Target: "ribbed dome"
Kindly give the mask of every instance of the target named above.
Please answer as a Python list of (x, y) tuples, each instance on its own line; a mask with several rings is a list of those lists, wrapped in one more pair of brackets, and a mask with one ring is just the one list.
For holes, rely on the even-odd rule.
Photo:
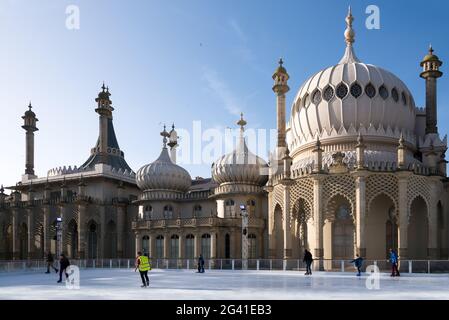
[(267, 171), (268, 165), (263, 159), (253, 154), (247, 147), (243, 134), (246, 123), (242, 115), (240, 121), (236, 123), (241, 126), (238, 144), (235, 150), (219, 158), (212, 166), (212, 176), (215, 182), (219, 184), (232, 183), (238, 183), (262, 186), (268, 181)]
[(352, 29), (352, 15), (348, 15), (347, 20), (348, 28), (345, 32), (347, 45), (345, 53), (340, 62), (317, 73), (308, 79), (300, 88), (292, 106), (288, 137), (289, 142), (298, 146), (314, 137), (317, 133), (321, 135), (325, 130), (328, 134), (332, 131), (348, 130), (353, 127), (357, 132), (361, 127), (367, 128), (373, 127), (377, 130), (381, 127), (385, 131), (398, 129), (399, 131), (412, 132), (415, 126), (415, 106), (413, 97), (406, 85), (397, 77), (389, 71), (373, 65), (360, 62), (353, 51), (354, 33)]
[(191, 185), (191, 178), (188, 172), (183, 168), (173, 163), (170, 158), (166, 147), (164, 147), (158, 159), (151, 163), (142, 167), (137, 171), (136, 178), (136, 182), (139, 188), (144, 191), (159, 190), (168, 190), (173, 191), (186, 192)]

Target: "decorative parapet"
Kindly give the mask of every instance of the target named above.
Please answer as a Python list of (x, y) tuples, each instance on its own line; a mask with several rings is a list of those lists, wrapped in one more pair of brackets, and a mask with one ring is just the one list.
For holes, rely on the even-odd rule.
[(181, 201), (200, 200), (204, 200), (208, 199), (213, 192), (209, 190), (205, 191), (201, 191), (189, 192), (185, 193), (177, 191), (171, 190), (148, 190), (150, 191), (145, 191), (138, 197), (138, 201), (144, 201), (167, 200), (177, 200)]
[(312, 146), (316, 142), (317, 138), (322, 142), (328, 139), (343, 140), (350, 140), (356, 142), (360, 133), (365, 139), (368, 137), (388, 138), (397, 141), (400, 137), (402, 132), (404, 140), (411, 145), (415, 146), (417, 141), (415, 134), (410, 131), (402, 130), (397, 127), (393, 128), (390, 127), (384, 128), (382, 124), (377, 128), (372, 124), (367, 128), (362, 125), (357, 129), (351, 124), (347, 130), (343, 125), (340, 129), (333, 128), (328, 132), (325, 128), (321, 132), (317, 132), (313, 135), (298, 133), (294, 140), (288, 141), (291, 152), (291, 156), (293, 157), (301, 150)]
[(245, 194), (252, 193), (250, 194), (259, 193), (263, 193), (265, 192), (262, 186), (250, 184), (228, 183), (224, 184), (222, 184), (217, 187), (213, 189), (212, 194), (214, 196), (216, 196), (224, 194)]
[[(146, 230), (155, 229), (171, 228), (188, 227), (215, 227), (219, 226), (226, 227), (241, 227), (241, 218), (229, 218), (207, 217), (199, 217), (197, 218), (167, 219), (138, 219), (132, 222), (132, 229), (142, 229)], [(251, 217), (249, 219), (249, 228), (265, 228), (265, 223), (264, 219)]]

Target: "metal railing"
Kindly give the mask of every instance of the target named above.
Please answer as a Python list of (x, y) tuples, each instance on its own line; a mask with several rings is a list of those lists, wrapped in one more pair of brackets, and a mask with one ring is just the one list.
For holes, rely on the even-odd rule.
[[(307, 265), (300, 259), (248, 259), (247, 270), (270, 271), (305, 271)], [(405, 273), (449, 273), (449, 260), (404, 260), (399, 262), (399, 271)], [(135, 259), (70, 259), (70, 263), (84, 269), (107, 268), (117, 268), (121, 269), (130, 268), (134, 268)], [(42, 271), (47, 269), (47, 262), (43, 260), (12, 260), (10, 261), (0, 261), (0, 272), (27, 271)], [(317, 271), (340, 272), (355, 272), (356, 269), (350, 260), (344, 260), (316, 259), (312, 265), (312, 270)], [(187, 270), (192, 270), (197, 269), (197, 259), (151, 259), (152, 269)], [(242, 270), (244, 265), (242, 259), (205, 259), (204, 269), (208, 270)], [(362, 268), (364, 272), (369, 265), (375, 265), (379, 268), (381, 272), (391, 272), (391, 264), (386, 260), (364, 260)], [(53, 264), (57, 267), (57, 261)]]

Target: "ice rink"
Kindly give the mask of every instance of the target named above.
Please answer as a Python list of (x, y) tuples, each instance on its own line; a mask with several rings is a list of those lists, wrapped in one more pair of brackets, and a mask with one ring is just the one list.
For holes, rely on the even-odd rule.
[(234, 299), (250, 300), (261, 299), (449, 299), (449, 274), (430, 275), (423, 274), (415, 275), (404, 274), (399, 278), (392, 278), (385, 274), (380, 275), (380, 290), (368, 290), (365, 285), (367, 276), (357, 277), (352, 273), (315, 272), (312, 276), (304, 276), (303, 272), (289, 271), (248, 271), (214, 270), (199, 274), (189, 270), (151, 270), (150, 275), (150, 288), (140, 288), (141, 282), (139, 273), (131, 269), (80, 269), (80, 290), (68, 290), (64, 283), (58, 285), (56, 273), (46, 274), (34, 271), (26, 272), (8, 272), (0, 273), (0, 299), (160, 299), (217, 299), (221, 300)]

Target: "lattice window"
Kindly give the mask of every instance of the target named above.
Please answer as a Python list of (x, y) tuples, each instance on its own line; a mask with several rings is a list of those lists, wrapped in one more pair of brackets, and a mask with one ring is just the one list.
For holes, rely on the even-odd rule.
[(321, 93), (319, 90), (317, 90), (313, 93), (312, 98), (312, 100), (315, 105), (317, 105), (321, 102), (322, 98)]
[(392, 174), (377, 174), (375, 175), (370, 175), (366, 180), (366, 206), (367, 212), (370, 212), (371, 203), (375, 198), (381, 194), (385, 194), (387, 196), (391, 198), (395, 206), (395, 214), (398, 215), (398, 205), (397, 201), (398, 197), (398, 180), (396, 176)]
[(374, 86), (370, 83), (367, 86), (366, 84), (365, 91), (366, 95), (370, 98), (373, 98), (376, 94), (376, 90)]
[(358, 98), (362, 93), (362, 88), (358, 83), (354, 83), (354, 85), (353, 83), (350, 89), (351, 95), (356, 98)]
[(392, 95), (393, 100), (396, 102), (398, 102), (399, 98), (399, 96), (398, 92), (396, 88), (393, 88), (391, 93)]
[(334, 90), (331, 86), (327, 86), (324, 91), (323, 94), (323, 96), (324, 100), (329, 101), (334, 97)]
[(338, 98), (343, 99), (348, 93), (348, 88), (346, 84), (342, 83), (341, 83), (337, 86), (336, 91), (336, 93)]
[(381, 85), (379, 89), (379, 95), (383, 98), (381, 99), (385, 100), (387, 99), (389, 94), (388, 93), (388, 92), (387, 88), (383, 85)]
[(332, 212), (332, 206), (331, 202), (334, 197), (339, 195), (347, 199), (351, 206), (351, 212), (354, 217), (356, 199), (355, 198), (355, 179), (348, 175), (340, 175), (334, 176), (327, 177), (324, 181), (323, 195), (323, 199), (325, 204), (324, 211), (324, 217), (325, 219), (333, 217), (334, 212)]
[(402, 92), (401, 94), (402, 102), (405, 106), (407, 103), (407, 98), (405, 92)]

